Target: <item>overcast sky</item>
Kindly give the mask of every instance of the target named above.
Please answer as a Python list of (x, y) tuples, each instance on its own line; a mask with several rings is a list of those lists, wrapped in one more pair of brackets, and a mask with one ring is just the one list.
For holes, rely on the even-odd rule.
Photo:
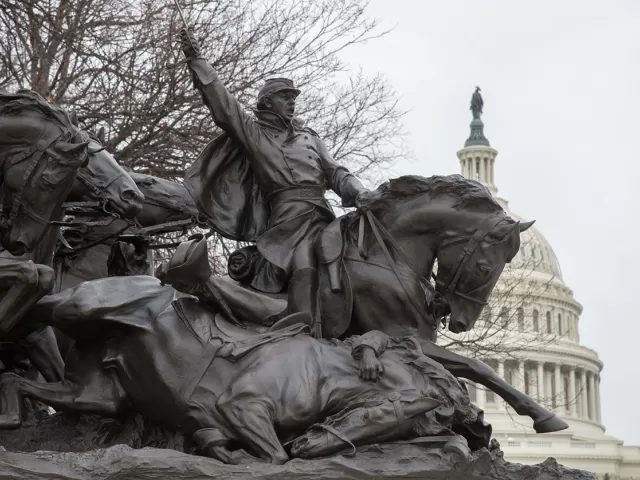
[(608, 432), (631, 444), (640, 445), (640, 318), (637, 301), (640, 270), (640, 152), (640, 0), (537, 0), (533, 2), (506, 0), (372, 0), (369, 12), (394, 29), (388, 36), (352, 50), (345, 55), (350, 64), (362, 66), (369, 75), (383, 72), (402, 98), (401, 107), (412, 110), (405, 119), (409, 145), (415, 153), (415, 162), (399, 162), (394, 173), (426, 175), (460, 173), (456, 154), (469, 134), (469, 100), (476, 84), (482, 88), (485, 104), (484, 112), (485, 134), (497, 151), (496, 180), (500, 196), (509, 200), (511, 209), (525, 218), (537, 220), (536, 226), (546, 236), (560, 261), (564, 279), (584, 308), (580, 321), (581, 343), (596, 350), (605, 364), (602, 374), (602, 414)]

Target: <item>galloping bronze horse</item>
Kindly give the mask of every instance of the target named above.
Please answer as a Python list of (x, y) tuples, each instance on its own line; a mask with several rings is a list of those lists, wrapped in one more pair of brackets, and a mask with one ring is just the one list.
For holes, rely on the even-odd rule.
[[(434, 265), (437, 261), (435, 290), (446, 299), (451, 311), (448, 327), (454, 333), (470, 331), (479, 317), (506, 264), (513, 259), (520, 247), (520, 234), (534, 224), (517, 222), (508, 216), (486, 188), (477, 182), (458, 175), (429, 177), (405, 176), (385, 183), (374, 192), (366, 213), (352, 213), (343, 220), (343, 228), (346, 238), (341, 254), (343, 287), (339, 292), (329, 273), (323, 276), (320, 303), (326, 336), (341, 337), (347, 330), (356, 333), (378, 329), (392, 336), (419, 335), (424, 354), (435, 360), (456, 376), (466, 378), (485, 386), (502, 397), (520, 415), (526, 415), (533, 419), (535, 432), (546, 433), (565, 429), (569, 426), (561, 419), (509, 384), (483, 362), (456, 354), (436, 345), (437, 323), (428, 313), (432, 307), (430, 292), (425, 303), (425, 282), (432, 277)], [(333, 258), (321, 243), (321, 257), (330, 262)]]
[[(135, 216), (141, 209), (142, 195), (134, 183), (92, 134), (78, 129), (64, 109), (47, 102), (35, 92), (23, 91), (13, 94), (0, 89), (0, 167), (3, 173), (3, 214), (1, 243), (4, 250), (0, 255), (0, 287), (6, 291), (0, 303), (0, 337), (21, 338), (20, 332), (12, 330), (23, 314), (53, 288), (54, 277), (51, 265), (60, 227), (67, 227), (71, 224), (62, 220), (65, 200), (101, 200), (104, 208), (109, 208), (116, 214), (128, 218)], [(62, 379), (62, 366), (52, 333), (49, 327), (32, 334), (27, 340), (27, 348), (33, 361), (49, 381)]]

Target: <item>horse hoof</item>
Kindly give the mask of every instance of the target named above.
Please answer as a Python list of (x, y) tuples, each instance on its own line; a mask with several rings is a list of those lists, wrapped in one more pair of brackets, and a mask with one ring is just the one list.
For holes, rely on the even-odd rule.
[(10, 430), (19, 428), (21, 425), (21, 418), (17, 415), (0, 415), (0, 430)]
[(537, 434), (538, 433), (549, 433), (563, 430), (568, 428), (569, 426), (566, 422), (556, 415), (554, 414), (550, 414), (552, 415), (542, 419), (535, 420), (533, 426)]
[(443, 447), (443, 451), (447, 453), (454, 453), (458, 458), (462, 465), (468, 464), (471, 458), (471, 452), (466, 441), (462, 438), (459, 437), (454, 439), (447, 442)]

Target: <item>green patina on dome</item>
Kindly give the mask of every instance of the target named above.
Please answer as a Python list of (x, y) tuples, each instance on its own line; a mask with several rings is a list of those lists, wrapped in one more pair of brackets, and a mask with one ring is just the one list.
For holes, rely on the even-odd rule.
[(490, 146), (489, 140), (485, 137), (484, 132), (484, 124), (480, 118), (474, 118), (470, 125), (471, 132), (469, 137), (466, 141), (464, 145), (465, 147), (474, 146)]

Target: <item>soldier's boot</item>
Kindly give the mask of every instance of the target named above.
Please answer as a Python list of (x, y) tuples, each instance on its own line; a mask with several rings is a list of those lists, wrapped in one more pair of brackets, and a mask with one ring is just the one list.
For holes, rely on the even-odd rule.
[(271, 330), (281, 329), (297, 323), (306, 323), (311, 329), (312, 334), (317, 338), (321, 338), (322, 334), (319, 316), (317, 310), (318, 286), (318, 276), (317, 269), (313, 268), (304, 268), (295, 272), (289, 282), (288, 291), (288, 316), (280, 320), (271, 327)]

